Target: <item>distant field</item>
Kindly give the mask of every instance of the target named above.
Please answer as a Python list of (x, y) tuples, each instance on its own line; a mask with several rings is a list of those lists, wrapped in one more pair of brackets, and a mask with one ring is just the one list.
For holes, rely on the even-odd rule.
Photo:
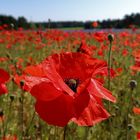
[(81, 27), (64, 27), (62, 28), (58, 28), (56, 29), (65, 30), (81, 30), (85, 28)]

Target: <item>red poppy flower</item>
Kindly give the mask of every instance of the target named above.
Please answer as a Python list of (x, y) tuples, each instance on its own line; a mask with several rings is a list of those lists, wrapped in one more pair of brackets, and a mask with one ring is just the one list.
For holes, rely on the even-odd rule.
[(8, 135), (4, 137), (3, 136), (2, 140), (17, 140), (17, 136), (15, 135), (11, 136), (13, 135)]
[(133, 108), (133, 112), (138, 115), (140, 115), (140, 108), (134, 107)]
[(130, 66), (130, 69), (136, 71), (140, 71), (140, 57), (135, 57), (135, 64), (132, 66)]
[(93, 22), (92, 25), (95, 29), (98, 25), (98, 22)]
[(92, 55), (92, 51), (90, 47), (83, 41), (80, 45), (80, 46), (77, 50), (77, 52), (80, 52), (91, 56)]
[(10, 77), (8, 73), (4, 70), (0, 68), (0, 95), (5, 94), (3, 93), (7, 93), (7, 89), (5, 84), (9, 79)]
[(55, 54), (49, 57), (40, 64), (35, 66), (30, 66), (25, 69), (24, 75), (15, 79), (18, 84), (20, 80), (24, 80), (25, 83), (23, 88), (30, 91), (32, 95), (36, 98), (36, 103), (35, 108), (41, 118), (47, 122), (47, 123), (60, 126), (64, 126), (71, 120), (79, 125), (90, 126), (96, 123), (108, 118), (110, 116), (104, 108), (102, 102), (102, 98), (115, 102), (115, 97), (112, 96), (111, 92), (104, 88), (102, 84), (96, 80), (96, 75), (105, 74), (107, 70), (106, 63), (103, 61), (91, 58), (91, 57), (82, 53), (63, 53), (59, 54)]
[(130, 66), (130, 69), (134, 71), (140, 71), (140, 49), (136, 49), (136, 50), (132, 52), (133, 57), (134, 55), (135, 64), (132, 66)]

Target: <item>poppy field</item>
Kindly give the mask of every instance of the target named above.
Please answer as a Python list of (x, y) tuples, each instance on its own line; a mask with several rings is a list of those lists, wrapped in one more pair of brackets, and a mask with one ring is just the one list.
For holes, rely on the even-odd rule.
[(67, 31), (49, 29), (45, 31), (39, 30), (25, 30), (21, 28), (17, 30), (7, 30), (6, 24), (0, 27), (0, 139), (5, 140), (89, 140), (135, 140), (140, 139), (140, 69), (140, 33), (135, 30), (116, 32), (111, 32), (113, 30), (92, 32), (78, 31)]

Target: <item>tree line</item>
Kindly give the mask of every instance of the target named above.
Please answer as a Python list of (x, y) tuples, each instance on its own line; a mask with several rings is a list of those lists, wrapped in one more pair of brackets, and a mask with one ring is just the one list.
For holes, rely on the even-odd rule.
[[(102, 28), (100, 29), (111, 28), (120, 28), (118, 29), (124, 28), (128, 28), (132, 27), (132, 25), (137, 28), (139, 28), (140, 26), (140, 13), (136, 13), (136, 14), (133, 13), (129, 15), (125, 15), (124, 18), (120, 19), (110, 19), (99, 21), (88, 21), (82, 22), (84, 21), (51, 21), (51, 19), (49, 19), (45, 22), (30, 22), (24, 17), (23, 16), (16, 18), (12, 16), (4, 15), (0, 15), (0, 26), (5, 25), (7, 25), (7, 29), (17, 29), (21, 27), (25, 29), (36, 29), (41, 28), (39, 29), (56, 28), (65, 28), (76, 27), (80, 27), (85, 29)], [(93, 26), (93, 22), (97, 22), (98, 24), (98, 26), (96, 27)]]

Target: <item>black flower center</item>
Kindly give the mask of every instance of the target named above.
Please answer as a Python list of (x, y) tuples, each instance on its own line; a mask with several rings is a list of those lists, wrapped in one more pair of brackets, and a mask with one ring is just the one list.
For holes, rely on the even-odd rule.
[(68, 79), (64, 80), (67, 85), (75, 92), (77, 91), (77, 88), (79, 84), (79, 79)]

